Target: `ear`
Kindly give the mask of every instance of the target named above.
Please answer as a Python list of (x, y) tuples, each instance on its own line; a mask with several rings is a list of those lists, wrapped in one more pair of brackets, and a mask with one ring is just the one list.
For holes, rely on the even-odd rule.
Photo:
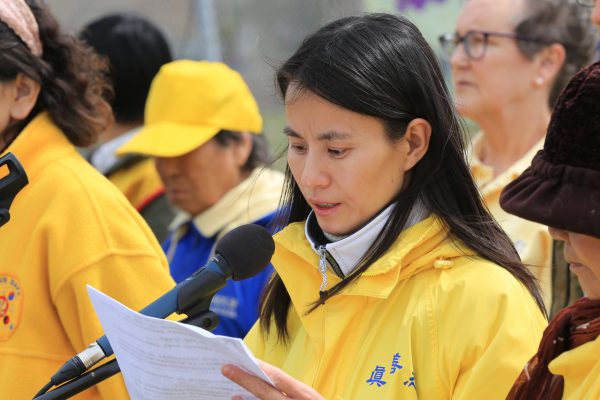
[(533, 83), (536, 87), (546, 86), (551, 87), (556, 77), (564, 64), (566, 57), (566, 50), (562, 44), (554, 43), (541, 50), (540, 52), (536, 54), (534, 59), (537, 65), (536, 68), (536, 76), (534, 76)]
[(416, 118), (411, 121), (407, 127), (403, 138), (409, 147), (404, 166), (404, 170), (407, 171), (414, 167), (424, 156), (428, 149), (432, 129), (430, 123), (426, 120), (422, 118)]
[(243, 167), (246, 163), (250, 155), (253, 146), (252, 133), (246, 132), (240, 132), (241, 140), (236, 142), (233, 148), (233, 153), (236, 163), (239, 168)]
[(19, 73), (13, 82), (13, 88), (12, 101), (10, 107), (10, 115), (13, 120), (23, 120), (29, 115), (36, 103), (41, 89), (39, 84), (24, 74), (23, 73)]

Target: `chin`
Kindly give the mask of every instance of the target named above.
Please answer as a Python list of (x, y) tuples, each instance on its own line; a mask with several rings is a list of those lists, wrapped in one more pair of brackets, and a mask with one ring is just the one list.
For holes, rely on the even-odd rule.
[(351, 230), (343, 228), (338, 225), (329, 224), (325, 223), (321, 223), (323, 222), (318, 220), (319, 226), (323, 231), (336, 236), (343, 236), (347, 235), (352, 232)]
[(473, 108), (468, 105), (468, 101), (460, 101), (458, 98), (455, 105), (458, 113), (459, 113), (461, 117), (472, 118), (472, 116), (470, 112)]
[(587, 297), (592, 300), (600, 300), (600, 283), (596, 280), (590, 283), (586, 276), (583, 280), (582, 277), (578, 276), (582, 290)]

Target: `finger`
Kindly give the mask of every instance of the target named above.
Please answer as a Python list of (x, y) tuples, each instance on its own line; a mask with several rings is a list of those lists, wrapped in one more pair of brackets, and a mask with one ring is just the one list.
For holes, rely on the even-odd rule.
[(253, 375), (234, 365), (224, 365), (221, 370), (223, 375), (237, 384), (244, 388), (257, 397), (262, 400), (280, 400), (286, 398), (281, 392), (262, 379)]
[(314, 400), (323, 399), (323, 397), (314, 389), (290, 376), (278, 368), (260, 360), (258, 360), (261, 368), (271, 379), (277, 388), (282, 392), (286, 394), (289, 398), (298, 399)]

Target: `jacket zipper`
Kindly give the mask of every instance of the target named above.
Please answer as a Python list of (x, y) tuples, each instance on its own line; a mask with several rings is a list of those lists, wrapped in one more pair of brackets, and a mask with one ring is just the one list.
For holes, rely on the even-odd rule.
[(319, 291), (322, 293), (325, 293), (327, 288), (327, 259), (326, 261), (327, 252), (325, 246), (321, 244), (317, 249), (319, 256), (319, 270), (321, 274), (322, 280)]

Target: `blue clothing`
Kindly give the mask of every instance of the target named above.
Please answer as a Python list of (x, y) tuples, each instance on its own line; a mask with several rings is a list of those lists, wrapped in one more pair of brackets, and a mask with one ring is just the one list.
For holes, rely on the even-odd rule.
[[(262, 271), (253, 277), (240, 281), (229, 280), (223, 288), (216, 293), (209, 308), (219, 316), (219, 324), (212, 332), (216, 334), (243, 338), (259, 317), (258, 305), (262, 291), (273, 272), (273, 267), (270, 265)], [(170, 269), (172, 277), (178, 283), (184, 280), (201, 267), (208, 261), (215, 244), (218, 234), (209, 238), (203, 236), (190, 220), (186, 225), (186, 232), (178, 241), (170, 263)], [(275, 215), (275, 211), (252, 223), (257, 224), (266, 228)], [(172, 233), (162, 245), (164, 251), (167, 252), (173, 239)]]

